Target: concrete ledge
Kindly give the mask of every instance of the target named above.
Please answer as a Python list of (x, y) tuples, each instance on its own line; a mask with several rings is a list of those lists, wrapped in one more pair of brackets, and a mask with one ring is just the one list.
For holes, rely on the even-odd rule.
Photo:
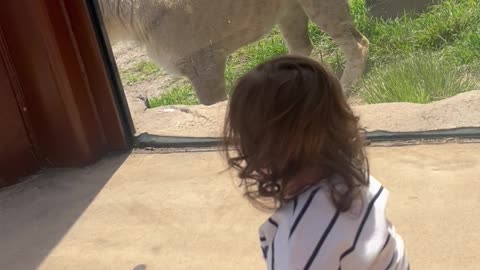
[[(449, 129), (453, 128), (480, 127), (480, 91), (471, 91), (440, 101), (429, 104), (393, 103), (353, 106), (354, 110), (361, 118), (362, 125), (369, 131), (381, 130), (395, 132), (405, 132)], [(226, 106), (226, 102), (208, 106), (173, 106), (150, 109), (136, 115), (134, 120), (138, 134), (145, 133), (167, 136), (217, 137), (221, 134)]]

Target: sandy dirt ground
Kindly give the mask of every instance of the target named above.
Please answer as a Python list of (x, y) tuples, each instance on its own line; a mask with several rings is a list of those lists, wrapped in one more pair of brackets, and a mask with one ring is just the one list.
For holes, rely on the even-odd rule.
[[(130, 99), (141, 97), (142, 99), (146, 97), (150, 98), (153, 97), (157, 97), (164, 93), (166, 89), (182, 78), (180, 78), (170, 76), (163, 72), (162, 71), (162, 76), (149, 80), (130, 85), (124, 85), (126, 95)], [(133, 68), (137, 64), (147, 61), (151, 61), (148, 57), (145, 48), (136, 44), (135, 42), (120, 42), (111, 47), (114, 54), (117, 67), (121, 73)]]
[[(168, 89), (177, 82), (185, 79), (167, 75), (164, 71), (162, 75), (151, 79), (134, 83), (129, 85), (122, 81), (126, 98), (131, 111), (135, 111), (137, 115), (146, 110), (145, 100), (148, 98), (157, 97), (164, 93)], [(112, 49), (119, 72), (123, 73), (127, 72), (133, 68), (138, 64), (150, 60), (147, 55), (145, 48), (136, 44), (135, 42), (120, 42), (112, 46)]]
[[(0, 269), (17, 270), (44, 269), (48, 270), (67, 269), (116, 269), (120, 270), (183, 269), (196, 270), (265, 269), (257, 240), (258, 225), (269, 215), (253, 209), (242, 197), (231, 174), (221, 172), (225, 167), (217, 152), (173, 154), (133, 154), (110, 157), (92, 166), (83, 169), (47, 171), (31, 182), (0, 192)], [(372, 173), (391, 191), (388, 214), (406, 243), (412, 269), (457, 270), (478, 270), (480, 242), (480, 176), (480, 144), (446, 144), (402, 147), (369, 147)]]

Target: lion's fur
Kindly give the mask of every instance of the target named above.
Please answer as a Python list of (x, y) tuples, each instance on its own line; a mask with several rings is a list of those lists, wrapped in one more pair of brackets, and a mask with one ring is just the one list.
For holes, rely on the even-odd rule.
[(113, 42), (123, 40), (134, 40), (145, 46), (151, 59), (171, 73), (176, 73), (190, 78), (201, 104), (211, 104), (226, 99), (224, 76), (225, 62), (228, 55), (239, 48), (257, 40), (270, 31), (274, 26), (278, 24), (291, 53), (307, 55), (312, 51), (312, 45), (308, 37), (307, 27), (308, 17), (335, 40), (345, 53), (347, 65), (341, 82), (347, 87), (358, 80), (363, 72), (369, 42), (354, 27), (348, 9), (347, 0), (169, 0), (98, 0), (109, 37)]

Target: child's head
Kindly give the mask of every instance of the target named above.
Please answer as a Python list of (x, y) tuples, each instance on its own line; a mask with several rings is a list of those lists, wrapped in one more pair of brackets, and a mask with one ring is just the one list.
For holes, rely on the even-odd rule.
[(343, 211), (348, 210), (359, 187), (368, 183), (368, 166), (357, 117), (353, 113), (347, 102), (338, 79), (322, 65), (311, 59), (297, 56), (282, 56), (260, 65), (239, 79), (233, 91), (229, 104), (224, 130), (226, 156), (230, 166), (238, 170), (248, 198), (258, 202), (265, 198), (271, 198), (280, 203), (287, 201), (296, 194), (290, 194), (288, 189), (298, 172), (307, 168), (321, 168), (325, 173), (342, 175), (344, 185), (347, 189), (332, 188), (332, 199), (338, 209)]

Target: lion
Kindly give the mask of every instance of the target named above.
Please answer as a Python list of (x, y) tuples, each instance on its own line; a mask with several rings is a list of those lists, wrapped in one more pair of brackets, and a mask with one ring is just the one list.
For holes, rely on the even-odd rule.
[(100, 9), (108, 36), (112, 43), (120, 41), (132, 40), (146, 47), (148, 57), (172, 75), (183, 76), (190, 80), (200, 104), (210, 105), (227, 99), (224, 74), (227, 56), (245, 45), (255, 42), (271, 31), (277, 25), (288, 47), (289, 54), (310, 55), (313, 47), (308, 34), (308, 24), (309, 20), (319, 26), (321, 30), (328, 34), (344, 53), (346, 62), (341, 82), (346, 91), (361, 78), (365, 68), (369, 42), (355, 27), (349, 11), (348, 0), (177, 0), (98, 0)]

